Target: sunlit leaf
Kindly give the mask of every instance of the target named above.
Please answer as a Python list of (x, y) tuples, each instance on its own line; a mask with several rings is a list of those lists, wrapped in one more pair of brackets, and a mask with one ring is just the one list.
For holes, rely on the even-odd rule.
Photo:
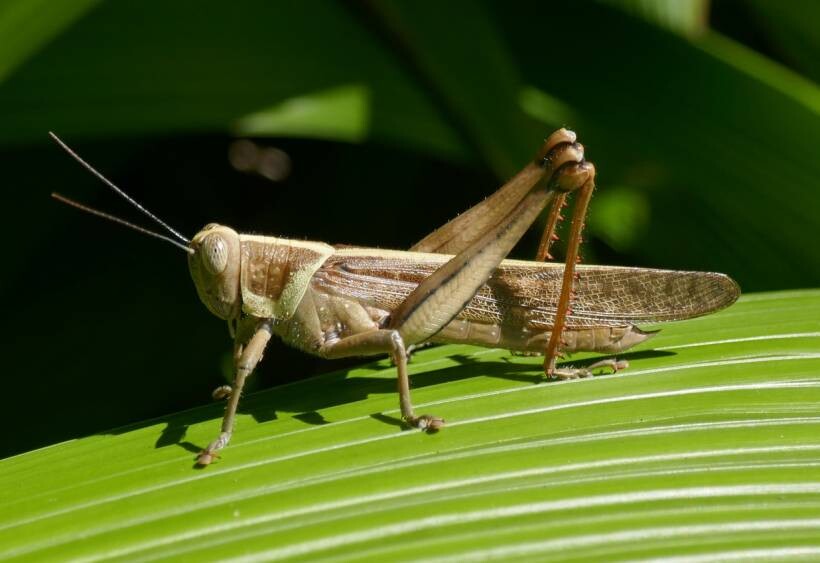
[(708, 25), (709, 0), (604, 0), (611, 5), (639, 15), (648, 20), (660, 26), (685, 35), (695, 35), (704, 31)]
[(748, 295), (727, 311), (705, 318), (664, 326), (662, 332), (628, 357), (632, 366), (622, 374), (564, 383), (542, 383), (540, 358), (513, 357), (504, 351), (453, 345), (417, 352), (411, 365), (417, 409), (445, 416), (450, 425), (434, 436), (401, 428), (394, 389), (394, 367), (384, 360), (245, 397), (234, 440), (217, 463), (201, 471), (193, 468), (194, 452), (217, 433), (222, 406), (213, 405), (124, 429), (76, 440), (0, 461), (0, 556), (36, 559), (269, 559), (474, 560), (488, 557), (608, 560), (673, 554), (716, 560), (743, 551), (766, 557), (786, 549), (817, 549), (820, 502), (820, 414), (820, 290)]
[(353, 142), (363, 141), (367, 136), (371, 109), (371, 101), (366, 87), (353, 85), (289, 99), (271, 108), (240, 118), (235, 127), (237, 134), (259, 136), (283, 136), (306, 137)]

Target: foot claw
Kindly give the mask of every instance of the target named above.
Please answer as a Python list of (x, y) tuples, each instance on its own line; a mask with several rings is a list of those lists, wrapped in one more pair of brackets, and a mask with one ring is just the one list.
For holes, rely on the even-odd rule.
[(554, 379), (567, 380), (591, 377), (594, 375), (592, 369), (609, 368), (614, 373), (627, 368), (629, 364), (627, 360), (618, 360), (614, 358), (608, 358), (596, 362), (584, 368), (564, 368), (554, 369), (546, 374), (548, 377)]
[(626, 360), (618, 360), (615, 358), (609, 358), (598, 361), (592, 364), (585, 369), (590, 370), (601, 368), (608, 368), (612, 370), (612, 373), (616, 373), (621, 370), (625, 369), (629, 367), (629, 362)]
[(413, 427), (420, 429), (427, 432), (436, 432), (442, 428), (445, 424), (445, 420), (441, 418), (430, 415), (422, 415), (420, 416), (406, 419), (407, 423)]
[(550, 378), (562, 380), (570, 380), (591, 377), (593, 376), (592, 372), (588, 369), (584, 368), (562, 368), (560, 369), (556, 369), (550, 374)]
[(227, 385), (223, 385), (218, 387), (212, 392), (212, 396), (214, 400), (222, 400), (230, 398), (232, 394), (233, 390), (231, 386)]
[(216, 452), (207, 450), (202, 450), (199, 454), (197, 458), (196, 464), (202, 466), (206, 466), (216, 459), (220, 457)]

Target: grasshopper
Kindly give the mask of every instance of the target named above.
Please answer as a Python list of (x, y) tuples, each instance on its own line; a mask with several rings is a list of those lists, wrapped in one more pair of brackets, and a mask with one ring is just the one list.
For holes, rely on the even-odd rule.
[[(189, 240), (137, 203), (51, 134), (61, 147), (96, 176), (172, 235), (159, 234), (52, 193), (60, 201), (173, 243), (187, 252), (189, 269), (201, 301), (216, 316), (226, 321), (234, 341), (234, 382), (216, 389), (214, 397), (228, 399), (220, 434), (198, 455), (197, 464), (208, 465), (230, 441), (240, 397), (246, 380), (261, 359), (267, 343), (274, 334), (297, 349), (326, 358), (389, 354), (396, 366), (400, 411), (406, 425), (434, 432), (445, 424), (441, 417), (416, 413), (412, 404), (407, 369), (408, 347), (424, 343), (465, 343), (544, 355), (545, 376), (566, 379), (591, 376), (591, 367), (625, 368), (626, 362), (607, 359), (587, 368), (556, 367), (556, 358), (576, 350), (619, 354), (655, 334), (638, 329), (637, 323), (687, 319), (716, 311), (733, 303), (739, 295), (739, 286), (725, 274), (606, 266), (576, 266), (587, 207), (594, 188), (595, 170), (573, 132), (562, 128), (547, 138), (534, 160), (488, 198), (425, 237), (407, 251), (332, 246), (326, 243), (241, 234), (229, 227), (211, 222)], [(509, 260), (505, 257), (546, 207), (550, 206), (536, 261)], [(564, 265), (546, 261), (568, 195), (577, 193)]]

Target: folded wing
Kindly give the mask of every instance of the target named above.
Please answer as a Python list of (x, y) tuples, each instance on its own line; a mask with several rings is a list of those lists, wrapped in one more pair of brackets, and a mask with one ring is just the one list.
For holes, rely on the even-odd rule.
[[(567, 328), (614, 326), (651, 322), (681, 320), (708, 314), (732, 304), (740, 294), (737, 284), (725, 274), (609, 266), (579, 265)], [(420, 282), (451, 257), (446, 255), (359, 248), (345, 248), (332, 255), (314, 276), (314, 282), (333, 294), (349, 297), (376, 308), (392, 312)], [(537, 330), (545, 330), (552, 326), (561, 286), (562, 264), (506, 260), (456, 318), (485, 323), (525, 325)]]

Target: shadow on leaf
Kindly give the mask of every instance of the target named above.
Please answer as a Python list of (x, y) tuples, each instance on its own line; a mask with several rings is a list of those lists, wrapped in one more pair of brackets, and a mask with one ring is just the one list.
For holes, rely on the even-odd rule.
[[(279, 413), (294, 413), (293, 418), (309, 425), (322, 425), (330, 423), (320, 411), (344, 404), (365, 400), (371, 395), (395, 393), (396, 386), (391, 367), (386, 367), (382, 359), (360, 367), (350, 368), (260, 392), (251, 394), (240, 403), (239, 414), (250, 415), (258, 423), (276, 420)], [(458, 365), (411, 375), (412, 388), (417, 389), (481, 376), (534, 384), (546, 382), (540, 364), (518, 363), (507, 357), (491, 361), (480, 361), (466, 354), (454, 354), (448, 358), (457, 361)], [(222, 403), (217, 403), (107, 432), (118, 434), (160, 423), (165, 425), (155, 443), (155, 448), (177, 445), (192, 453), (198, 453), (203, 448), (184, 440), (188, 429), (192, 425), (210, 421), (216, 423), (222, 415), (224, 407)], [(674, 352), (649, 350), (619, 355), (621, 359), (634, 360), (673, 356)], [(401, 418), (378, 413), (369, 416), (376, 421), (406, 429)], [(563, 361), (558, 367), (587, 367), (600, 358), (586, 358), (579, 361)], [(390, 377), (359, 375), (370, 370)]]

